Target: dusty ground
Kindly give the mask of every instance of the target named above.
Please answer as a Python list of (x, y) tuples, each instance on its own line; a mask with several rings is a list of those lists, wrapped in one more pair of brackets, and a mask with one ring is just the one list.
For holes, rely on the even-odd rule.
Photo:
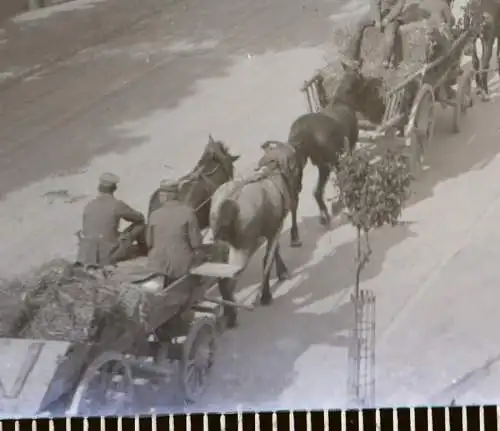
[[(82, 206), (94, 192), (96, 179), (103, 170), (112, 170), (123, 178), (119, 195), (135, 206), (145, 209), (148, 196), (171, 165), (175, 175), (188, 171), (205, 144), (209, 131), (243, 156), (237, 170), (245, 172), (259, 155), (258, 144), (265, 139), (285, 139), (289, 123), (306, 108), (298, 86), (319, 66), (334, 22), (359, 11), (363, 2), (322, 1), (295, 2), (258, 0), (217, 2), (189, 0), (162, 7), (154, 0), (124, 2), (79, 0), (75, 4), (88, 9), (22, 16), (4, 28), (0, 60), (4, 79), (1, 89), (0, 208), (0, 272), (6, 276), (17, 273), (52, 257), (73, 255)], [(363, 287), (373, 289), (377, 296), (377, 404), (427, 403), (467, 371), (480, 366), (495, 352), (497, 341), (495, 304), (497, 299), (496, 222), (500, 197), (497, 118), (499, 110), (496, 101), (476, 106), (459, 136), (450, 134), (451, 112), (440, 112), (436, 137), (428, 159), (430, 168), (416, 186), (414, 199), (404, 215), (405, 226), (377, 231), (373, 237), (374, 256), (365, 273)], [(328, 233), (319, 226), (310, 194), (317, 173), (308, 168), (301, 210), (302, 250), (288, 249), (288, 231), (283, 234), (284, 256), (295, 277), (278, 288), (273, 307), (241, 314), (241, 328), (222, 337), (211, 387), (197, 408), (232, 409), (238, 406), (257, 408), (328, 408), (345, 406), (347, 362), (346, 335), (351, 323), (347, 302), (353, 278), (354, 231), (337, 220)], [(457, 401), (493, 402), (500, 377), (493, 373), (488, 380), (473, 383)], [(256, 259), (245, 274), (239, 298), (252, 300), (261, 262)], [(153, 397), (144, 404), (160, 404)]]

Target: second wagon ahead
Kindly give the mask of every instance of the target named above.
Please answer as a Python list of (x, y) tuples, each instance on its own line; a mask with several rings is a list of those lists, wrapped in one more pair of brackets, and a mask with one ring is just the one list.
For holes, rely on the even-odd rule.
[[(438, 101), (443, 107), (449, 107), (453, 108), (452, 123), (452, 132), (459, 132), (463, 118), (469, 108), (473, 105), (472, 90), (472, 82), (474, 75), (471, 65), (463, 61), (464, 50), (473, 39), (474, 30), (469, 29), (462, 32), (455, 40), (447, 53), (430, 63), (424, 65), (418, 70), (405, 77), (400, 83), (386, 92), (383, 102), (384, 111), (379, 122), (360, 121), (360, 142), (374, 142), (383, 137), (394, 137), (401, 131), (400, 135), (404, 140), (404, 145), (410, 157), (412, 171), (416, 174), (421, 170), (425, 150), (430, 146), (433, 137), (435, 118), (435, 105)], [(325, 76), (321, 71), (305, 83), (302, 89), (306, 96), (309, 112), (318, 112), (325, 108), (330, 100), (324, 84)], [(454, 95), (450, 96), (446, 90), (446, 83), (456, 75), (456, 90)]]

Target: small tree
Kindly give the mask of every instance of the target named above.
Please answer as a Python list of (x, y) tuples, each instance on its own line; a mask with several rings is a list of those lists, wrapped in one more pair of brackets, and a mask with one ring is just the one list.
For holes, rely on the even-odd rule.
[[(409, 196), (409, 192), (412, 179), (405, 156), (398, 152), (389, 150), (375, 160), (368, 151), (357, 151), (352, 154), (347, 153), (339, 161), (336, 178), (336, 183), (339, 193), (339, 199), (351, 224), (357, 229), (357, 241), (355, 291), (353, 296), (354, 314), (354, 322), (349, 357), (349, 389), (354, 401), (361, 407), (371, 407), (375, 392), (375, 354), (374, 345), (375, 321), (369, 321), (374, 318), (373, 309), (370, 313), (370, 306), (374, 306), (374, 295), (370, 302), (370, 295), (361, 295), (360, 288), (361, 273), (368, 262), (372, 253), (369, 237), (371, 231), (384, 225), (397, 225), (405, 202)], [(370, 383), (364, 381), (370, 378)]]
[(357, 242), (355, 292), (355, 297), (358, 298), (361, 272), (369, 261), (372, 251), (370, 244), (369, 235), (372, 230), (386, 225), (397, 226), (405, 202), (409, 197), (412, 178), (406, 158), (402, 153), (392, 150), (388, 150), (376, 160), (368, 151), (356, 151), (352, 154), (347, 153), (340, 159), (336, 176), (336, 185), (339, 192), (339, 197), (349, 221), (357, 229)]

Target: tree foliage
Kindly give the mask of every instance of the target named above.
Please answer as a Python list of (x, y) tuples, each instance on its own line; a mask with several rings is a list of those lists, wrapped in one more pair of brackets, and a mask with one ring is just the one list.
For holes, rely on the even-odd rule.
[[(392, 150), (387, 150), (379, 157), (375, 158), (367, 151), (356, 151), (351, 154), (345, 154), (339, 161), (335, 180), (341, 202), (348, 220), (357, 230), (357, 260), (356, 291), (359, 292), (359, 283), (360, 273), (368, 261), (371, 254), (371, 249), (368, 235), (371, 230), (387, 225), (396, 226), (399, 222), (405, 202), (410, 197), (410, 188), (413, 178), (410, 172), (408, 161), (405, 155), (398, 151)], [(362, 243), (363, 237), (365, 241), (365, 246), (363, 251)]]
[(404, 203), (409, 197), (412, 178), (405, 155), (393, 150), (387, 150), (381, 157), (374, 159), (367, 151), (357, 151), (352, 154), (345, 154), (340, 161), (336, 177), (336, 184), (339, 191), (339, 195), (349, 220), (355, 227), (367, 232), (374, 228), (378, 228), (384, 225), (396, 225), (401, 215)]

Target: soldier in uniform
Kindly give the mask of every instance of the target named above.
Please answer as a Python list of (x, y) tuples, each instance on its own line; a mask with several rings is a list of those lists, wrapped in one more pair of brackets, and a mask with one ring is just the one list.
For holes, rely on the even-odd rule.
[(371, 9), (366, 16), (363, 17), (358, 24), (357, 30), (351, 41), (349, 48), (349, 54), (350, 60), (360, 63), (361, 47), (365, 30), (371, 27), (379, 29), (385, 35), (385, 43), (384, 66), (389, 67), (394, 54), (396, 54), (395, 67), (401, 61), (403, 45), (400, 29), (401, 23), (399, 19), (405, 7), (405, 0), (370, 0)]
[[(454, 38), (453, 29), (455, 23), (455, 19), (452, 12), (451, 6), (452, 0), (430, 0), (421, 6), (429, 12), (430, 16), (427, 20), (427, 36), (430, 44), (428, 51), (428, 61), (432, 62), (445, 55), (451, 49)], [(443, 84), (443, 89), (449, 99), (455, 99), (456, 93), (452, 86), (456, 83), (456, 79), (460, 71), (460, 64), (458, 63), (450, 65), (444, 62), (442, 67), (448, 67), (453, 66), (453, 70), (450, 74), (448, 80)]]
[[(137, 241), (141, 253), (146, 255), (147, 251), (145, 239), (145, 219), (142, 213), (133, 209), (125, 203), (114, 196), (119, 180), (117, 176), (111, 173), (105, 173), (100, 177), (98, 188), (100, 194), (85, 206), (83, 213), (83, 219), (77, 261), (82, 264), (103, 266), (115, 264), (128, 258), (132, 245)], [(132, 224), (122, 233), (118, 232), (121, 219)]]
[(148, 267), (153, 271), (165, 275), (165, 286), (186, 274), (196, 259), (201, 257), (202, 236), (195, 213), (192, 207), (178, 200), (179, 196), (178, 185), (176, 181), (168, 180), (163, 180), (160, 185), (160, 200), (163, 205), (152, 213), (147, 227), (146, 238), (149, 250), (148, 257)]

